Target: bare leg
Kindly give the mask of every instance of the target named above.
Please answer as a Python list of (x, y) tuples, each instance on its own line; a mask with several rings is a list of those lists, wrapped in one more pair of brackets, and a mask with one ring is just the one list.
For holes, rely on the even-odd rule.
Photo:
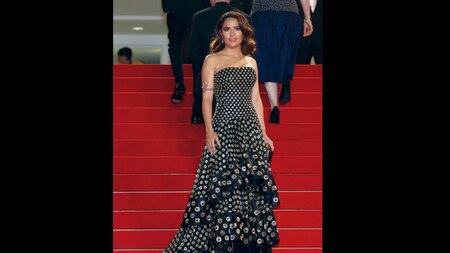
[(278, 106), (278, 94), (277, 85), (279, 85), (275, 82), (265, 82), (265, 88), (267, 92), (269, 101), (272, 109), (276, 106)]
[(265, 82), (265, 87), (268, 94), (268, 98), (271, 106), (271, 113), (269, 119), (269, 123), (274, 123), (279, 124), (280, 122), (280, 112), (278, 106), (278, 97), (277, 82)]

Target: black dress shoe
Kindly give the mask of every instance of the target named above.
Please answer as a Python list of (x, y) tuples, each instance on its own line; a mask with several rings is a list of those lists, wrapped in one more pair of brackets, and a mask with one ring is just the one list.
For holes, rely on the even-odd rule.
[(279, 124), (280, 122), (280, 111), (278, 107), (276, 105), (272, 110), (270, 115), (269, 122), (270, 123)]
[(200, 124), (204, 123), (203, 117), (202, 116), (197, 114), (193, 114), (191, 118), (191, 123), (194, 124)]
[(185, 94), (185, 89), (184, 82), (182, 81), (178, 83), (177, 84), (173, 93), (171, 97), (171, 102), (175, 104), (181, 103)]
[(279, 100), (281, 105), (285, 105), (286, 104), (291, 100), (290, 87), (290, 81), (288, 80), (283, 82), (282, 81), (282, 86), (281, 88)]

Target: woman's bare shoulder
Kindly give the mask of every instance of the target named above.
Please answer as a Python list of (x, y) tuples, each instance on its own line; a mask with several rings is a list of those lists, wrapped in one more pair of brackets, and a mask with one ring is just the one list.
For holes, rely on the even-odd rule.
[(213, 66), (215, 70), (216, 69), (218, 68), (222, 65), (223, 59), (224, 61), (223, 55), (216, 53), (212, 53), (210, 54), (209, 54), (205, 57), (203, 65), (207, 64), (205, 65)]
[(219, 56), (217, 53), (210, 53), (212, 54), (208, 54), (205, 58), (204, 61), (211, 61), (209, 62), (213, 61), (216, 61)]
[(244, 57), (248, 60), (247, 61), (256, 63), (256, 61), (253, 57), (249, 56), (246, 56)]
[(250, 56), (246, 56), (246, 59), (248, 63), (249, 64), (255, 68), (257, 68), (257, 64), (256, 60), (252, 57)]

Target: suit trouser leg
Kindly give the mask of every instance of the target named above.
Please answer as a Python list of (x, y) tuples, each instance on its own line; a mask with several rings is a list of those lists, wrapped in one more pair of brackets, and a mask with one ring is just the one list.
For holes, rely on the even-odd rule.
[(193, 90), (193, 96), (194, 100), (192, 108), (192, 114), (195, 115), (202, 115), (202, 92), (201, 75), (201, 71), (202, 65), (198, 66), (197, 64), (193, 64), (194, 81)]
[(171, 62), (172, 69), (175, 79), (176, 83), (183, 81), (184, 75), (183, 73), (181, 51), (182, 51), (183, 36), (187, 27), (188, 21), (188, 17), (179, 17), (169, 12), (167, 15), (168, 37), (169, 41), (168, 47), (168, 51)]
[[(201, 76), (202, 64), (197, 64), (193, 63), (194, 82), (193, 89), (193, 96), (194, 100), (192, 108), (192, 114), (195, 115), (202, 115), (202, 96), (203, 92), (202, 87)], [(216, 101), (214, 96), (213, 98), (212, 107), (212, 112), (214, 115), (216, 105)]]
[(312, 48), (312, 54), (314, 58), (316, 64), (323, 64), (322, 51), (322, 36), (316, 36), (311, 39), (313, 39)]
[(311, 44), (312, 45), (310, 36), (306, 37), (304, 37), (301, 39), (297, 55), (296, 63), (299, 64), (311, 64), (312, 50)]

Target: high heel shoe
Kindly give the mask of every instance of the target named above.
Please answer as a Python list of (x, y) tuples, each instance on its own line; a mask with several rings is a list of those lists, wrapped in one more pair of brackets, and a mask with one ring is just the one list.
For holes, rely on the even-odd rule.
[(270, 123), (279, 124), (280, 122), (280, 111), (278, 107), (276, 105), (272, 110), (270, 115), (269, 122)]

